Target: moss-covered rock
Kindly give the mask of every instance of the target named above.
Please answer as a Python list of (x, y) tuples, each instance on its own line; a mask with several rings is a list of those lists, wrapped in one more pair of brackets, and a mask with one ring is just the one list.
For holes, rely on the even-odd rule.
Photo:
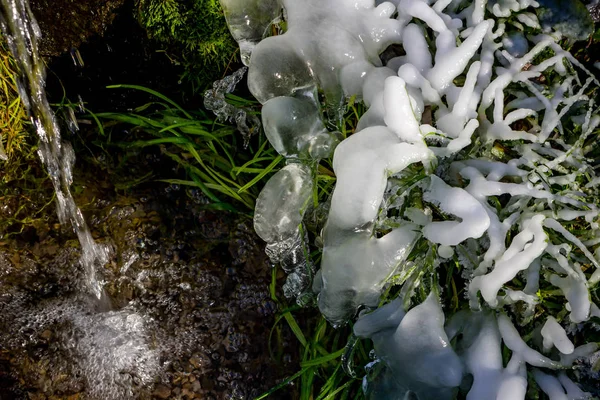
[(138, 18), (140, 22), (146, 29), (150, 37), (158, 41), (164, 45), (169, 56), (185, 67), (184, 79), (194, 85), (195, 89), (202, 90), (211, 82), (221, 76), (227, 65), (236, 60), (237, 45), (229, 33), (219, 0), (138, 0)]

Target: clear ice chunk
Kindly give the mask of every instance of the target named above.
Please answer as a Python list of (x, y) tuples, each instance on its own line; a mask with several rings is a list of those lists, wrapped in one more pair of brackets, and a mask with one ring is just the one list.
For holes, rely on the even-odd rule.
[(301, 227), (303, 217), (312, 194), (313, 182), (311, 171), (307, 165), (294, 163), (288, 165), (275, 174), (267, 183), (259, 195), (255, 209), (254, 224), (255, 230), (262, 239), (267, 242), (266, 252), (273, 263), (278, 263), (289, 274), (284, 288), (284, 295), (288, 298), (294, 298), (299, 296), (309, 288), (314, 271), (314, 267), (307, 256), (306, 238)]
[[(392, 17), (396, 8), (390, 3), (383, 3), (378, 7), (371, 1), (356, 3), (338, 0), (331, 1), (309, 0), (299, 2), (295, 0), (283, 0), (283, 5), (287, 13), (288, 30), (285, 34), (268, 38), (259, 43), (254, 50), (250, 62), (249, 87), (254, 96), (262, 103), (275, 96), (291, 96), (295, 93), (302, 92), (312, 93), (318, 84), (324, 93), (328, 111), (340, 118), (341, 107), (344, 96), (354, 94), (341, 86), (342, 70), (351, 64), (363, 65), (357, 70), (353, 70), (353, 75), (368, 64), (381, 67), (380, 53), (391, 44), (400, 42), (402, 23)], [(342, 79), (354, 88), (359, 88), (350, 80)]]
[(311, 157), (317, 159), (327, 157), (331, 153), (338, 141), (336, 137), (328, 132), (320, 118), (319, 111), (314, 102), (307, 99), (301, 99), (290, 97), (277, 97), (265, 102), (262, 111), (262, 120), (266, 136), (277, 152), (286, 157), (301, 158), (305, 159)]
[(303, 217), (304, 212), (312, 194), (313, 182), (310, 169), (305, 165), (293, 163), (286, 166), (276, 173), (267, 183), (259, 195), (256, 204), (254, 219), (254, 227), (258, 235), (267, 243), (278, 243), (296, 236)]
[(376, 308), (386, 279), (394, 273), (409, 253), (417, 236), (415, 226), (408, 225), (396, 229), (379, 239), (370, 237), (370, 233), (366, 232), (352, 237), (339, 246), (333, 246), (324, 251), (321, 267), (321, 275), (322, 281), (317, 284), (322, 285), (318, 298), (319, 307), (322, 314), (334, 325), (340, 325), (353, 316), (359, 306), (364, 305)]
[(321, 282), (316, 282), (314, 288), (320, 287), (319, 309), (331, 323), (338, 325), (352, 317), (360, 305), (376, 306), (386, 278), (393, 274), (409, 252), (418, 230), (414, 225), (408, 224), (391, 232), (379, 239), (373, 237), (373, 225), (382, 203), (388, 175), (401, 171), (412, 163), (423, 162), (430, 159), (432, 153), (424, 146), (402, 143), (388, 128), (379, 126), (368, 128), (349, 137), (336, 148), (333, 167), (337, 177), (337, 184), (332, 197), (331, 207), (324, 233), (324, 248), (323, 252)]
[(359, 337), (373, 337), (373, 335), (388, 329), (396, 329), (406, 314), (406, 312), (403, 307), (403, 299), (400, 297), (381, 307), (369, 314), (362, 317), (357, 320), (353, 327), (354, 334)]
[[(376, 353), (390, 371), (385, 377), (394, 381), (383, 382), (386, 387), (395, 388), (393, 398), (403, 398), (410, 393), (420, 400), (440, 400), (451, 399), (455, 388), (459, 386), (463, 377), (463, 366), (460, 359), (451, 346), (444, 328), (445, 319), (437, 295), (431, 293), (425, 301), (412, 309), (404, 317), (397, 309), (403, 307), (401, 302), (393, 302), (394, 306), (383, 307), (370, 314), (362, 316), (356, 324), (355, 334), (372, 339)], [(398, 326), (391, 326), (395, 321), (399, 321)]]
[(298, 302), (302, 300), (299, 297), (309, 289), (314, 275), (314, 266), (308, 257), (307, 235), (303, 235), (301, 230), (297, 229), (294, 236), (278, 242), (268, 243), (266, 247), (266, 252), (272, 263), (279, 264), (288, 275), (286, 281), (283, 287), (284, 297), (291, 299), (296, 298)]
[(261, 41), (273, 21), (276, 20), (281, 13), (281, 7), (278, 0), (220, 0), (229, 29), (234, 39), (237, 41), (240, 48), (241, 58), (245, 66), (249, 65), (251, 53), (257, 43)]
[(313, 76), (313, 72), (294, 48), (287, 35), (281, 35), (267, 38), (258, 44), (252, 54), (248, 78), (248, 85), (249, 89), (256, 99), (263, 104), (272, 98), (280, 96), (293, 96), (297, 94), (306, 94), (316, 98), (316, 84)]

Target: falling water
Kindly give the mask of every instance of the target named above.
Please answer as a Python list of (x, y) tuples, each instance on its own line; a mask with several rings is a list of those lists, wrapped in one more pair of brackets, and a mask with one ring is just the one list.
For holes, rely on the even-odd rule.
[[(118, 310), (112, 310), (96, 271), (109, 261), (108, 248), (95, 243), (81, 211), (77, 206), (70, 191), (75, 154), (70, 144), (61, 140), (60, 130), (45, 93), (46, 69), (38, 51), (41, 32), (33, 16), (27, 0), (0, 0), (0, 25), (20, 69), (19, 94), (29, 112), (31, 121), (39, 138), (39, 156), (47, 170), (56, 192), (58, 215), (61, 224), (70, 223), (79, 240), (82, 249), (81, 262), (84, 272), (84, 285), (73, 298), (58, 299), (38, 305), (37, 310), (5, 302), (3, 310), (14, 314), (13, 324), (35, 331), (44, 329), (53, 323), (68, 325), (69, 329), (54, 331), (56, 345), (72, 359), (71, 372), (76, 380), (78, 376), (83, 376), (87, 383), (86, 395), (91, 399), (114, 400), (134, 398), (133, 376), (139, 385), (151, 385), (160, 370), (159, 352), (151, 346), (147, 331), (148, 317), (130, 305)], [(92, 294), (97, 299), (90, 305), (85, 295), (83, 302), (80, 294)]]
[(56, 193), (58, 216), (61, 224), (70, 223), (78, 237), (82, 250), (81, 263), (84, 267), (87, 289), (99, 299), (102, 297), (103, 289), (97, 275), (97, 269), (108, 261), (108, 250), (95, 242), (86, 223), (81, 211), (77, 206), (70, 191), (72, 180), (72, 170), (75, 159), (74, 151), (69, 143), (61, 140), (60, 130), (45, 93), (46, 68), (38, 50), (41, 33), (29, 6), (27, 0), (1, 0), (0, 25), (20, 69), (20, 96), (29, 112), (32, 123), (39, 138), (39, 156), (48, 172)]

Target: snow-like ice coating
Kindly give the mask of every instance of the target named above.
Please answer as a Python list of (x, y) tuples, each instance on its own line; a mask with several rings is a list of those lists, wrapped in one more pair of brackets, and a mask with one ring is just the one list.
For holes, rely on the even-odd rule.
[(551, 349), (554, 345), (562, 354), (571, 354), (574, 350), (574, 346), (563, 327), (558, 323), (554, 317), (549, 316), (541, 331), (543, 338), (543, 345), (546, 350)]
[(468, 238), (478, 238), (482, 236), (489, 227), (490, 221), (485, 209), (475, 198), (462, 188), (452, 187), (448, 185), (441, 179), (433, 175), (430, 179), (430, 186), (425, 190), (424, 197), (425, 200), (438, 205), (442, 211), (459, 217), (462, 222), (448, 221), (432, 222), (423, 227), (423, 234), (429, 241), (447, 246), (454, 246), (462, 242)]
[(547, 237), (542, 227), (543, 215), (536, 215), (532, 219), (525, 221), (521, 232), (513, 238), (512, 242), (509, 248), (495, 261), (493, 270), (487, 274), (474, 277), (469, 287), (469, 293), (472, 297), (475, 304), (477, 292), (481, 291), (482, 296), (490, 306), (494, 307), (498, 305), (498, 293), (505, 282), (509, 282), (521, 271), (528, 268), (542, 253), (546, 247), (547, 243)]
[[(323, 253), (313, 285), (321, 312), (335, 326), (351, 321), (361, 307), (367, 307), (354, 326), (356, 336), (372, 339), (379, 362), (386, 366), (383, 375), (364, 386), (369, 398), (451, 399), (459, 388), (471, 399), (524, 400), (528, 387), (527, 371), (551, 399), (587, 397), (562, 369), (597, 350), (595, 343), (575, 348), (574, 326), (600, 314), (589, 293), (600, 280), (600, 239), (595, 171), (586, 155), (597, 146), (589, 137), (599, 125), (591, 90), (600, 83), (588, 70), (558, 45), (558, 33), (542, 34), (535, 10), (540, 5), (534, 0), (281, 0), (287, 31), (258, 42), (256, 33), (280, 13), (273, 1), (224, 1), (231, 30), (249, 56), (248, 86), (263, 106), (263, 123), (268, 140), (289, 163), (266, 184), (257, 202), (255, 225), (273, 260), (293, 259), (283, 266), (289, 272), (286, 295), (300, 296), (314, 268), (306, 258), (305, 212), (312, 198), (319, 159), (331, 157), (336, 179), (320, 241)], [(439, 288), (435, 270), (449, 264), (461, 265), (470, 308), (454, 314), (444, 327), (444, 288)], [(330, 127), (339, 125), (345, 99), (352, 97), (368, 106), (352, 135), (344, 136)], [(542, 292), (564, 299), (566, 310), (557, 316), (534, 320), (543, 298)], [(384, 288), (403, 282), (399, 298), (377, 309)], [(231, 21), (262, 13), (261, 7), (273, 7), (260, 18), (249, 19), (253, 36)], [(519, 333), (522, 325), (538, 325), (539, 343)], [(428, 296), (415, 294), (416, 282), (425, 286)], [(507, 366), (502, 363), (503, 349), (511, 354)], [(247, 14), (240, 12), (241, 4), (253, 4)], [(414, 253), (416, 248), (428, 249), (427, 254)], [(576, 223), (580, 230), (566, 229)]]

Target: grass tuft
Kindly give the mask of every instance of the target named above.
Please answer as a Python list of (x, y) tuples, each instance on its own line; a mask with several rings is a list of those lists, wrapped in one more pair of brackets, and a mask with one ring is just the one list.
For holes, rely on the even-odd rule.
[[(134, 89), (148, 93), (152, 100), (126, 113), (97, 113), (92, 116), (102, 122), (100, 128), (106, 133), (109, 146), (115, 146), (125, 150), (132, 150), (147, 147), (159, 147), (162, 154), (169, 158), (185, 171), (185, 178), (164, 178), (151, 175), (145, 179), (169, 183), (195, 187), (201, 190), (211, 203), (211, 207), (246, 213), (251, 213), (260, 190), (259, 183), (269, 176), (283, 159), (270, 147), (264, 135), (257, 135), (245, 149), (243, 139), (233, 127), (217, 122), (215, 118), (203, 111), (187, 111), (175, 102), (152, 89), (133, 85), (114, 85), (108, 87), (114, 89)], [(131, 185), (142, 183), (138, 181)]]
[(17, 85), (17, 68), (16, 63), (5, 42), (4, 38), (0, 37), (0, 135), (2, 138), (2, 144), (0, 144), (0, 151), (4, 150), (9, 161), (13, 161), (18, 157), (31, 152), (31, 144), (28, 140), (28, 130), (29, 123), (26, 110), (23, 104), (20, 100)]

